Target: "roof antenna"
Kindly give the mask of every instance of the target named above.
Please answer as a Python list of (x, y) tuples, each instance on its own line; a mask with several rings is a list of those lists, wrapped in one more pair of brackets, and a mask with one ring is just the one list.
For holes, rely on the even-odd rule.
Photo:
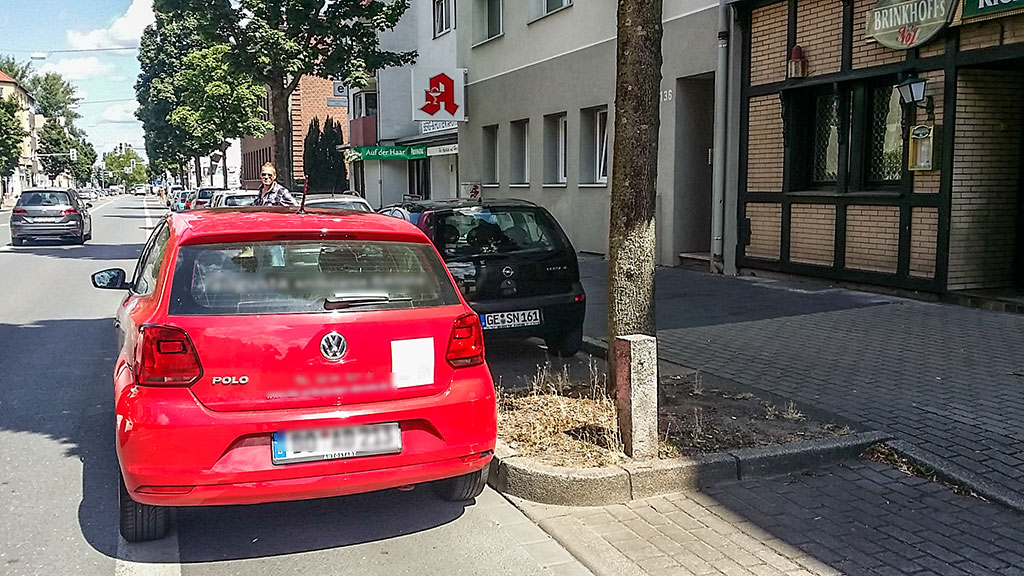
[(304, 208), (307, 195), (308, 185), (308, 174), (304, 179), (304, 187), (302, 197), (299, 208), (296, 214), (307, 214)]

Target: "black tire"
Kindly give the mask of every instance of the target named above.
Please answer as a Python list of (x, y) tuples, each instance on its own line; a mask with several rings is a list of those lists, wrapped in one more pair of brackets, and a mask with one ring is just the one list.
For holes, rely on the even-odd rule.
[(83, 237), (83, 241), (91, 241), (92, 239), (92, 232), (90, 229), (90, 232)]
[(12, 245), (15, 246), (23, 246), (25, 241), (22, 238), (18, 237), (12, 237)]
[(547, 346), (549, 353), (559, 357), (570, 357), (575, 355), (580, 349), (582, 345), (582, 329), (578, 329), (569, 332), (556, 335), (545, 338), (545, 342)]
[(86, 239), (84, 235), (82, 235), (73, 239), (73, 243), (77, 245), (81, 245), (85, 243)]
[(479, 496), (486, 487), (489, 467), (486, 467), (479, 471), (435, 482), (432, 487), (435, 493), (442, 499), (455, 502), (471, 500)]
[(138, 503), (131, 499), (123, 480), (119, 475), (119, 530), (122, 537), (129, 542), (141, 542), (159, 539), (165, 536), (169, 527), (169, 511), (166, 507), (154, 506)]

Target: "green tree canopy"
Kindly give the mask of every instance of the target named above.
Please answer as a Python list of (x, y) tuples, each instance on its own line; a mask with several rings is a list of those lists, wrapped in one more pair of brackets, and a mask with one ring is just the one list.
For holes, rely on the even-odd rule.
[(340, 79), (353, 86), (365, 86), (378, 69), (412, 63), (416, 52), (393, 52), (381, 50), (378, 39), (381, 32), (393, 29), (411, 3), (406, 0), (154, 0), (156, 12), (193, 14), (199, 19), (201, 32), (213, 43), (230, 46), (229, 59), (236, 70), (249, 74), (269, 88), (275, 147), (275, 163), (281, 182), (291, 182), (290, 151), (291, 131), (288, 100), (303, 75)]
[(87, 185), (92, 178), (93, 166), (97, 159), (97, 154), (92, 144), (87, 141), (84, 137), (80, 136), (73, 139), (73, 145), (77, 152), (77, 160), (70, 163), (69, 168), (75, 180), (78, 185)]
[[(141, 157), (133, 150), (128, 148), (121, 151), (110, 152), (104, 155), (104, 164), (107, 170), (112, 173), (111, 179), (122, 184), (127, 188), (147, 182), (148, 176), (148, 168), (142, 161)], [(136, 162), (132, 169), (132, 160)]]
[(53, 179), (65, 172), (71, 172), (72, 163), (68, 154), (71, 148), (75, 146), (75, 142), (58, 120), (48, 119), (41, 130), (39, 152), (42, 155), (56, 154), (52, 156), (42, 156), (41, 161), (45, 175)]
[(37, 112), (51, 119), (63, 118), (69, 124), (81, 116), (73, 109), (81, 99), (75, 95), (75, 88), (59, 74), (54, 72), (50, 72), (42, 75), (34, 75), (28, 79), (25, 85), (26, 90), (33, 95), (36, 101)]
[(32, 74), (32, 67), (30, 62), (21, 63), (11, 56), (7, 55), (0, 55), (0, 71), (2, 71), (14, 79), (20, 85), (24, 87), (26, 83)]
[(19, 105), (13, 94), (12, 95), (5, 99), (0, 99), (0, 176), (7, 177), (11, 175), (18, 164), (24, 139), (28, 134), (18, 119)]

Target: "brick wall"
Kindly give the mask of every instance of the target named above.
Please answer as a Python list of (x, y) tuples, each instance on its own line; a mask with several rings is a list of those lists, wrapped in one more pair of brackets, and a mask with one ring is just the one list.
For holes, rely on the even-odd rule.
[(322, 127), (328, 115), (336, 122), (341, 123), (345, 143), (349, 143), (349, 124), (347, 118), (347, 108), (341, 107), (327, 107), (327, 98), (333, 96), (333, 83), (329, 80), (311, 76), (306, 76), (301, 79), (298, 87), (292, 96), (292, 115), (293, 131), (292, 142), (294, 174), (296, 178), (302, 178), (304, 173), (303, 155), (305, 138), (308, 132), (309, 123), (315, 118), (319, 118)]
[(751, 21), (751, 62), (750, 73), (752, 86), (776, 82), (785, 81), (787, 74), (787, 51), (788, 4), (784, 1), (753, 10)]
[(831, 266), (834, 260), (834, 249), (836, 209), (835, 205), (815, 204), (794, 204), (791, 208), (790, 243), (790, 261)]
[(853, 19), (853, 44), (852, 49), (853, 68), (858, 69), (894, 63), (904, 60), (906, 56), (906, 51), (889, 49), (865, 37), (868, 14), (875, 4), (875, 0), (854, 0)]
[[(943, 122), (944, 100), (944, 71), (939, 70), (919, 74), (919, 77), (926, 79), (926, 95), (932, 96), (935, 110), (933, 119), (928, 119), (924, 110), (918, 109), (915, 123), (930, 124), (940, 128)], [(913, 180), (913, 191), (917, 193), (934, 194), (940, 192), (941, 170), (937, 170), (911, 172)], [(941, 133), (935, 143), (933, 167), (941, 167)]]
[(745, 248), (745, 256), (774, 260), (780, 259), (781, 217), (781, 204), (775, 203), (746, 203), (746, 216), (750, 221), (750, 242)]
[(954, 156), (949, 260), (948, 289), (989, 288), (1009, 286), (1012, 282), (1012, 269), (1016, 246), (1016, 224), (1021, 154), (1022, 106), (1020, 89), (1024, 84), (1024, 73), (1007, 71), (962, 69), (958, 77), (957, 94), (957, 124)]
[(898, 262), (899, 223), (899, 208), (895, 206), (848, 206), (847, 211), (846, 250), (846, 268), (891, 273), (896, 273)]
[(797, 42), (801, 47), (808, 62), (808, 75), (811, 76), (838, 72), (841, 67), (843, 11), (843, 4), (835, 0), (802, 0), (797, 3)]
[(935, 274), (936, 251), (938, 227), (938, 209), (933, 207), (913, 207), (911, 213), (911, 244), (909, 270), (909, 276), (932, 279)]
[(970, 23), (959, 27), (960, 35), (960, 50), (964, 51), (995, 46), (1024, 42), (1024, 14), (1006, 17), (975, 23)]
[(784, 163), (784, 152), (782, 128), (781, 103), (777, 94), (750, 99), (748, 149), (747, 186), (748, 192), (782, 192)]

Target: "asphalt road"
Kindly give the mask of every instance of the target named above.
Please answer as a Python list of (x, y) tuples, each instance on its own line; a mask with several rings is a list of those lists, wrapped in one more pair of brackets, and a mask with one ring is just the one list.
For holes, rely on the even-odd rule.
[[(164, 211), (154, 198), (119, 197), (97, 202), (93, 211), (94, 239), (84, 246), (37, 244), (15, 248), (9, 245), (9, 210), (0, 213), (0, 516), (0, 574), (230, 575), (235, 574), (487, 574), (584, 574), (588, 573), (508, 502), (488, 489), (478, 501), (464, 505), (444, 502), (422, 487), (409, 492), (390, 491), (315, 501), (240, 507), (177, 509), (171, 537), (152, 543), (131, 546), (118, 537), (111, 375), (115, 342), (111, 318), (123, 294), (92, 289), (89, 278), (94, 271), (118, 266), (130, 271), (149, 231)], [(535, 344), (495, 345), (493, 363), (511, 382), (534, 371), (545, 355)]]

